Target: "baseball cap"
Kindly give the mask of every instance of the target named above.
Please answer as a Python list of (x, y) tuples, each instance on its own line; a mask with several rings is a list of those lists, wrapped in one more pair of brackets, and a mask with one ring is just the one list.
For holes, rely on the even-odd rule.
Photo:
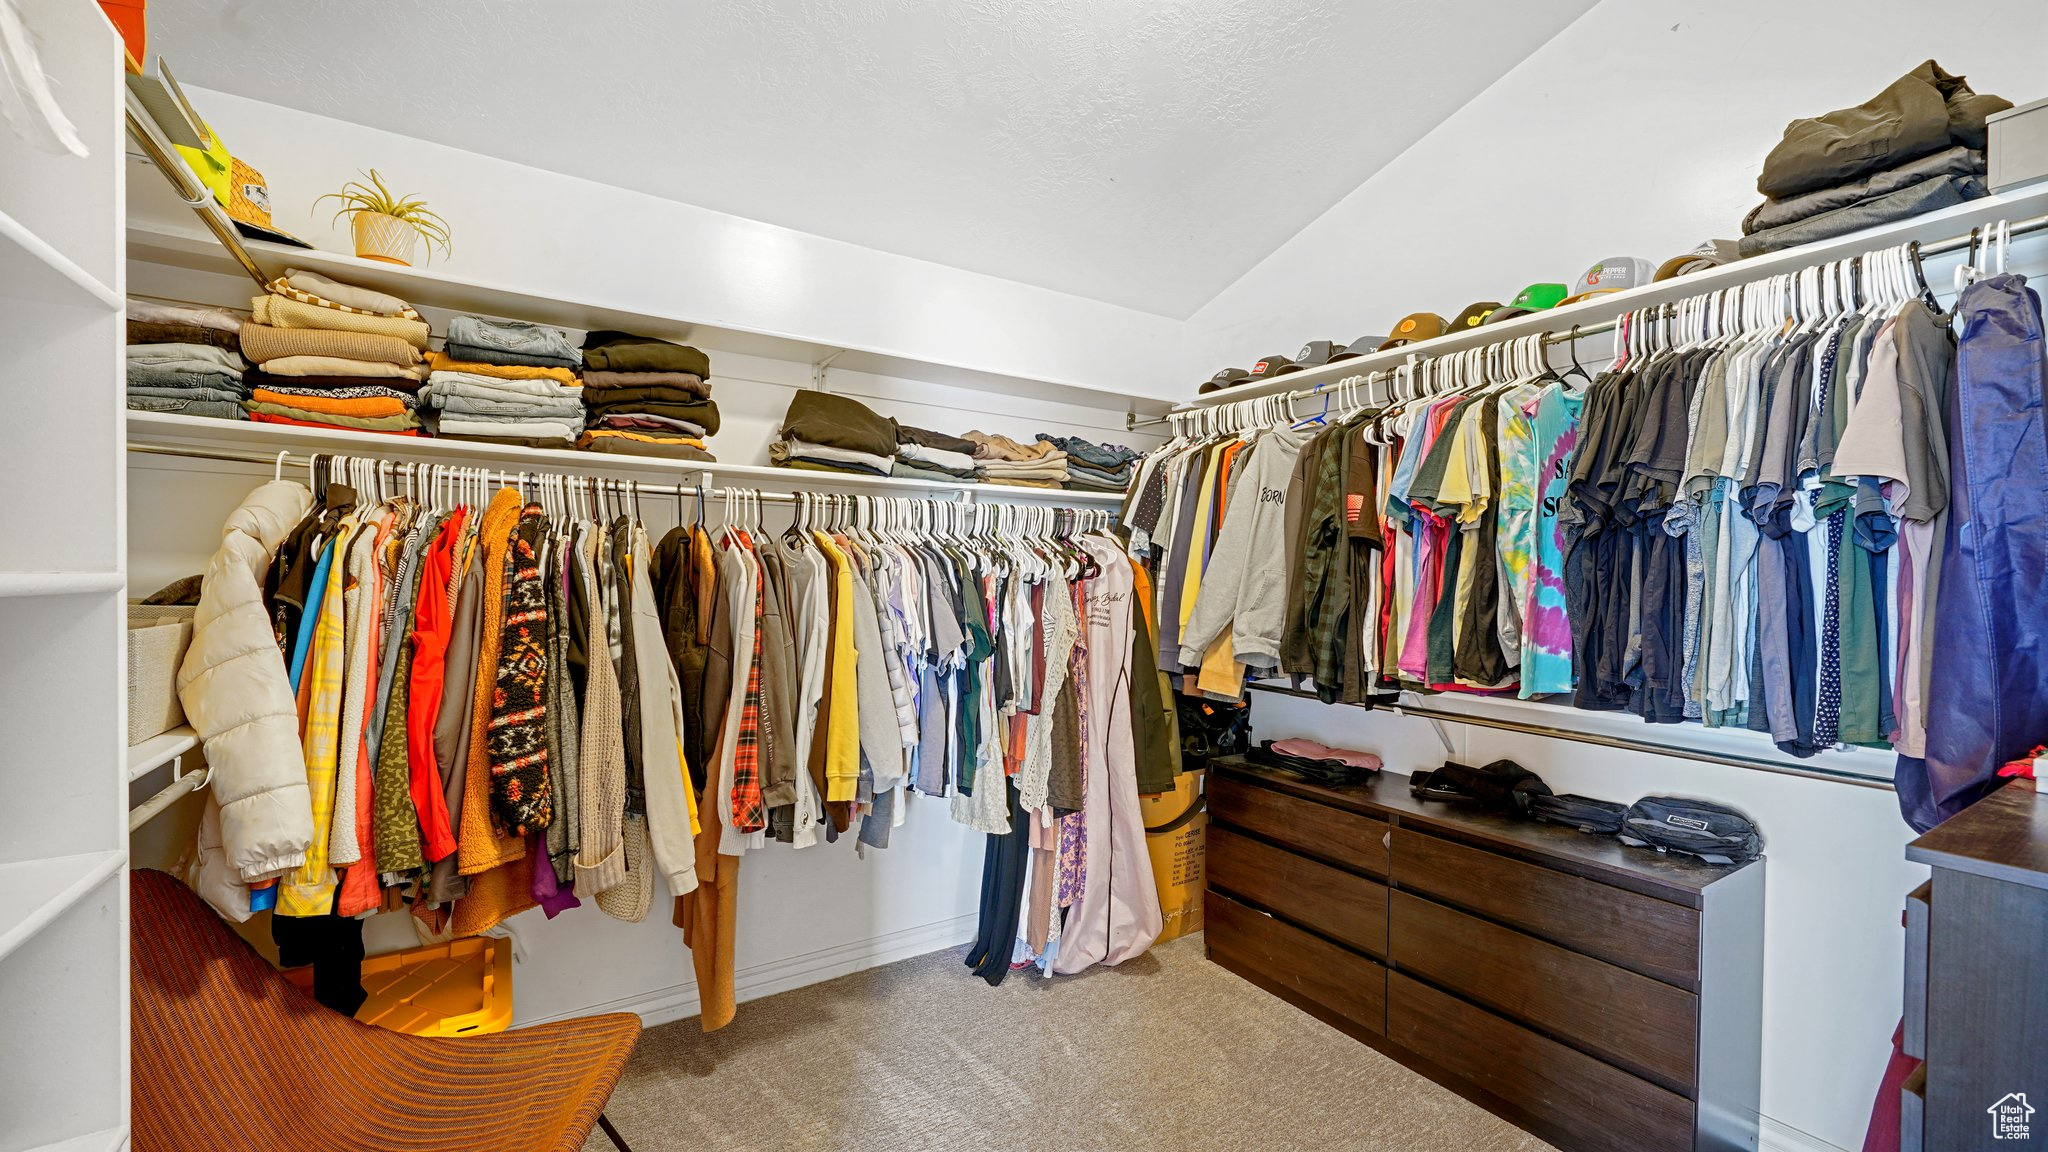
[(1218, 371), (1200, 385), (1199, 392), (1204, 394), (1232, 387), (1251, 378), (1250, 373), (1238, 368), (1226, 368)]
[(1389, 339), (1384, 336), (1363, 336), (1356, 339), (1335, 354), (1330, 357), (1332, 361), (1342, 360), (1367, 355), (1379, 349)]
[(1447, 330), (1447, 324), (1440, 316), (1430, 313), (1414, 313), (1403, 318), (1395, 327), (1390, 337), (1378, 347), (1383, 350), (1433, 338), (1441, 335)]
[(1310, 341), (1302, 347), (1294, 359), (1296, 365), (1305, 368), (1321, 366), (1330, 362), (1343, 352), (1345, 345), (1332, 341)]
[(1654, 281), (1662, 281), (1679, 277), (1734, 261), (1740, 257), (1736, 242), (1710, 239), (1703, 242), (1691, 251), (1668, 259), (1655, 270)]
[(1497, 302), (1480, 302), (1467, 306), (1449, 325), (1451, 331), (1461, 331), (1479, 326), (1484, 322), (1487, 316), (1502, 306)]
[(1493, 324), (1557, 306), (1568, 294), (1568, 288), (1562, 283), (1539, 282), (1526, 287), (1517, 294), (1508, 305), (1495, 310), (1484, 318), (1482, 324)]
[(1610, 257), (1592, 265), (1575, 283), (1572, 295), (1563, 300), (1561, 304), (1571, 304), (1595, 295), (1612, 293), (1638, 287), (1651, 282), (1656, 269), (1647, 260), (1635, 257)]
[(1287, 357), (1275, 354), (1263, 357), (1255, 363), (1249, 373), (1249, 378), (1256, 380), (1264, 380), (1302, 370), (1300, 366)]

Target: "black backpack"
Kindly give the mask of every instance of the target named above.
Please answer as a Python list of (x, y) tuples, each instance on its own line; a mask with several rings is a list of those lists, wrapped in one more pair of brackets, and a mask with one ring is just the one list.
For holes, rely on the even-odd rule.
[(1709, 802), (1668, 796), (1645, 797), (1627, 809), (1619, 839), (1629, 845), (1690, 854), (1714, 864), (1747, 863), (1761, 853), (1762, 839), (1753, 821), (1733, 808)]
[(1512, 761), (1498, 760), (1477, 769), (1448, 761), (1437, 770), (1416, 772), (1411, 777), (1411, 793), (1418, 798), (1470, 805), (1498, 812), (1517, 819), (1529, 819), (1532, 813), (1532, 803), (1537, 797), (1551, 795), (1550, 789), (1540, 777)]
[(1622, 804), (1571, 794), (1537, 796), (1532, 803), (1532, 811), (1538, 821), (1575, 828), (1582, 833), (1600, 835), (1613, 835), (1621, 829), (1627, 808)]

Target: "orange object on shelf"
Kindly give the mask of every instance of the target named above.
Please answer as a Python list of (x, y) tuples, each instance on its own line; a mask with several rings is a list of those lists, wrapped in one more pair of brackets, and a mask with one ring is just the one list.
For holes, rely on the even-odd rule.
[(140, 72), (139, 62), (146, 56), (146, 16), (147, 0), (100, 0), (100, 5), (122, 38), (126, 47), (131, 71)]
[[(502, 1032), (510, 1025), (512, 1009), (510, 940), (492, 937), (467, 937), (443, 944), (429, 945), (364, 959), (361, 978), (368, 997), (354, 1017), (359, 1021), (410, 1035), (448, 1037)], [(304, 990), (311, 990), (312, 970), (309, 966), (284, 970), (285, 977)]]

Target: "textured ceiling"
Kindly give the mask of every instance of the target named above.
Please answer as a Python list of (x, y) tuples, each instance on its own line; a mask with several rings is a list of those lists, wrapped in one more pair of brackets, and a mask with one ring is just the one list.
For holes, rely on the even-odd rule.
[(526, 0), (156, 0), (151, 7), (152, 49), (165, 53), (181, 80), (863, 245), (1172, 316), (1185, 317), (1592, 5), (1593, 0), (1463, 0), (1462, 4), (1343, 0)]

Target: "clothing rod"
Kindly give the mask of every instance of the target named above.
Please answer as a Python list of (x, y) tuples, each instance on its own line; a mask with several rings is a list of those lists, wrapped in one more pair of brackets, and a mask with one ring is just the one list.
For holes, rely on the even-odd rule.
[(208, 779), (211, 769), (204, 769), (181, 776), (129, 812), (128, 826), (131, 835), (166, 810), (178, 800), (204, 786)]
[[(1574, 326), (1568, 333), (1545, 332), (1540, 336), (1544, 344), (1553, 345), (1613, 331), (1619, 324), (1618, 316), (1595, 324)], [(1160, 417), (1127, 421), (1127, 429), (1132, 430), (1171, 423), (1173, 417), (1237, 402), (1227, 398), (1229, 390), (1224, 390), (1217, 399), (1205, 402), (1197, 400), (1195, 407), (1181, 409)], [(1923, 257), (1962, 251), (1983, 234), (1980, 230), (1919, 245), (1918, 250)], [(2009, 224), (2009, 236), (2017, 237), (2048, 229), (2048, 213)], [(1332, 381), (1314, 387), (1274, 395), (1288, 403), (1319, 395), (1338, 382)], [(1667, 303), (1650, 307), (1659, 316), (1670, 314), (1673, 304)], [(1414, 354), (1434, 357), (1438, 353), (1418, 352)], [(1510, 337), (1506, 339), (1526, 339), (1526, 337)], [(1475, 347), (1486, 347), (1490, 344), (1480, 344)], [(1825, 264), (1840, 261), (1821, 261)]]
[[(1396, 705), (1376, 705), (1393, 713), (1431, 720), (1472, 725), (1566, 741), (1674, 757), (1751, 770), (1814, 779), (1894, 792), (1893, 782), (1857, 773), (1819, 767), (1801, 768), (1760, 757), (1703, 750), (1687, 746), (1480, 715), (1403, 702)], [(1267, 692), (1316, 700), (1320, 699), (1311, 691), (1253, 682), (1248, 687)]]
[[(622, 485), (639, 485), (639, 496), (697, 496), (703, 499), (722, 498), (732, 492), (742, 492), (765, 503), (797, 505), (800, 495), (734, 487), (699, 487), (685, 483), (644, 484), (637, 481), (615, 481)], [(129, 441), (127, 450), (134, 453), (226, 462), (278, 465), (280, 453), (241, 452)], [(1005, 494), (998, 492), (982, 493), (961, 489), (956, 495), (928, 494), (867, 493), (853, 494), (878, 499), (919, 501), (948, 505), (994, 504)], [(422, 466), (502, 475), (508, 479), (544, 474), (580, 477), (584, 475), (553, 470), (511, 469), (464, 465), (427, 464)], [(1103, 522), (1114, 523), (1120, 513), (1114, 508), (1077, 507), (1052, 503), (1019, 503), (1024, 507), (1050, 507), (1079, 514), (1100, 516)], [(366, 459), (371, 457), (343, 452), (298, 453), (282, 452), (283, 461), (299, 468), (309, 463), (312, 455)], [(687, 470), (700, 474), (715, 473), (715, 465)], [(832, 494), (813, 494), (829, 504)]]

